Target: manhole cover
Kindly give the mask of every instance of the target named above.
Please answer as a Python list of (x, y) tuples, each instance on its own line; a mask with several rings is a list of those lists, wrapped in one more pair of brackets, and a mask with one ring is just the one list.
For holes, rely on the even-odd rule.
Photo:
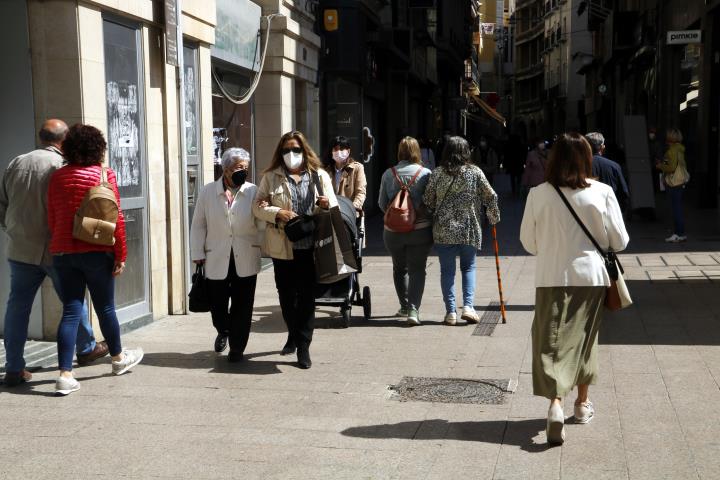
[(500, 302), (490, 302), (488, 305), (479, 322), (474, 330), (472, 335), (477, 336), (491, 336), (501, 319), (500, 306)]
[(441, 403), (488, 404), (503, 404), (507, 393), (512, 393), (511, 380), (507, 379), (466, 379), (444, 378), (410, 377), (403, 377), (399, 384), (390, 387), (395, 393), (400, 401), (421, 401)]

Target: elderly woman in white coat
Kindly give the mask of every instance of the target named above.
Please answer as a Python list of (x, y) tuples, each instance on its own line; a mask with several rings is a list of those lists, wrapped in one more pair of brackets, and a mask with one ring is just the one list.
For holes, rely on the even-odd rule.
[(520, 238), (525, 250), (537, 256), (535, 317), (532, 326), (533, 378), (534, 394), (550, 399), (546, 432), (548, 443), (562, 443), (565, 437), (562, 401), (577, 385), (577, 398), (574, 405), (575, 423), (588, 423), (596, 412), (588, 396), (589, 385), (596, 382), (598, 375), (598, 335), (603, 313), (603, 305), (610, 279), (601, 256), (564, 203), (561, 193), (603, 250), (621, 251), (627, 246), (629, 239), (618, 202), (611, 187), (591, 179), (592, 171), (592, 149), (583, 136), (574, 133), (564, 135), (554, 144), (547, 169), (546, 182), (530, 190), (521, 226)]
[(300, 215), (311, 215), (316, 207), (326, 208), (338, 205), (329, 175), (321, 166), (319, 159), (301, 132), (293, 131), (283, 135), (279, 141), (270, 164), (261, 180), (258, 195), (259, 202), (255, 205), (255, 215), (267, 224), (266, 229), (264, 248), (273, 261), (275, 280), (282, 312), (289, 334), (281, 353), (286, 356), (297, 351), (298, 367), (308, 369), (312, 365), (309, 351), (314, 329), (315, 307), (314, 287), (315, 283), (315, 268), (312, 235), (293, 242), (285, 234), (285, 227), (289, 221)]
[(225, 350), (229, 339), (230, 348), (228, 362), (241, 362), (249, 339), (257, 276), (260, 270), (261, 251), (258, 242), (258, 231), (253, 211), (258, 189), (256, 185), (246, 181), (250, 158), (246, 149), (230, 148), (222, 156), (223, 175), (218, 180), (203, 187), (197, 201), (191, 227), (191, 256), (194, 263), (205, 265), (205, 274), (209, 282), (212, 321), (217, 333), (214, 348), (219, 353)]

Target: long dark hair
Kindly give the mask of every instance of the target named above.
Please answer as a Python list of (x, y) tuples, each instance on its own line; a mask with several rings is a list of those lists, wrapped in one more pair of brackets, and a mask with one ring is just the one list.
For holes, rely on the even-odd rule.
[(293, 131), (285, 134), (281, 137), (274, 152), (270, 165), (265, 169), (263, 173), (268, 173), (280, 167), (285, 167), (281, 151), (285, 143), (291, 139), (295, 139), (299, 144), (303, 151), (303, 155), (306, 168), (311, 171), (317, 171), (320, 167), (321, 162), (303, 134), (298, 131)]
[(457, 175), (461, 167), (469, 163), (471, 158), (471, 153), (469, 144), (464, 138), (457, 136), (453, 136), (448, 138), (442, 152), (441, 165), (449, 174), (453, 176)]
[(590, 186), (587, 179), (592, 177), (592, 148), (584, 136), (578, 133), (565, 133), (558, 138), (550, 151), (549, 160), (546, 171), (546, 181), (554, 186), (575, 189), (586, 188)]

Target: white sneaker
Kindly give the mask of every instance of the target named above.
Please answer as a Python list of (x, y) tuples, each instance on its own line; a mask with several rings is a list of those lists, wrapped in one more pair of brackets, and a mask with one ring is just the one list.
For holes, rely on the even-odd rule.
[(674, 234), (669, 237), (665, 239), (665, 242), (670, 243), (677, 243), (684, 242), (687, 240), (687, 236), (680, 236), (676, 234)]
[(474, 308), (475, 307), (469, 306), (463, 306), (462, 311), (461, 318), (469, 324), (475, 324), (479, 323), (480, 319), (477, 313)]
[(580, 424), (585, 424), (589, 423), (592, 419), (594, 415), (594, 407), (591, 401), (587, 401), (582, 403), (574, 405), (574, 415), (575, 423)]
[(74, 377), (70, 377), (60, 376), (56, 381), (55, 391), (56, 395), (65, 396), (80, 389), (80, 384)]
[(406, 307), (402, 307), (396, 312), (395, 317), (407, 317), (409, 313), (410, 309)]
[(128, 349), (123, 350), (123, 359), (119, 361), (112, 361), (112, 373), (115, 375), (122, 375), (138, 364), (139, 364), (143, 357), (144, 353), (141, 348), (133, 349), (132, 350)]
[(562, 444), (565, 440), (564, 417), (563, 409), (560, 405), (553, 403), (550, 407), (548, 412), (546, 432), (547, 442), (551, 444)]
[(410, 326), (417, 326), (421, 325), (421, 322), (419, 318), (419, 312), (415, 309), (410, 309), (408, 313), (407, 320), (407, 324)]
[(454, 312), (450, 312), (445, 315), (444, 319), (444, 323), (447, 325), (452, 326), (456, 325), (457, 321), (457, 314)]

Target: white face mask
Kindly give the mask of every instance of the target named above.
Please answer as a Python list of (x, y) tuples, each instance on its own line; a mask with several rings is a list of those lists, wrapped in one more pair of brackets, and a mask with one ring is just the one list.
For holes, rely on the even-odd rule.
[(537, 145), (537, 149), (540, 151), (544, 151), (545, 149), (545, 145), (544, 143), (540, 143)]
[(337, 164), (341, 165), (345, 163), (349, 157), (350, 153), (348, 149), (342, 149), (344, 150), (333, 151), (332, 155), (334, 160)]
[(303, 153), (297, 153), (289, 152), (283, 155), (283, 159), (287, 168), (290, 170), (297, 170), (302, 165), (303, 161)]

